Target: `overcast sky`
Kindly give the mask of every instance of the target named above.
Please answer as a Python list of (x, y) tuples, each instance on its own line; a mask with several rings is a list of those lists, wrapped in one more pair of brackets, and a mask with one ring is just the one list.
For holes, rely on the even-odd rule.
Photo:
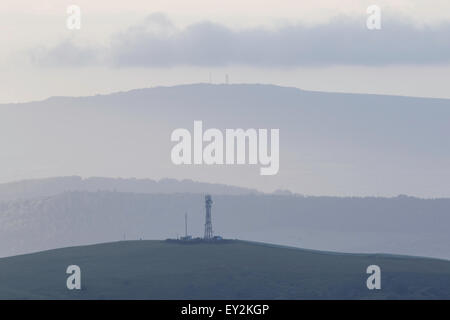
[[(450, 1), (446, 0), (413, 0), (369, 1), (332, 0), (312, 1), (279, 1), (230, 0), (226, 2), (213, 0), (175, 1), (146, 1), (130, 0), (122, 3), (105, 1), (31, 1), (3, 0), (0, 5), (0, 39), (2, 43), (0, 54), (0, 103), (42, 99), (57, 95), (90, 95), (151, 86), (198, 82), (223, 82), (227, 73), (232, 83), (269, 83), (292, 86), (312, 90), (373, 93), (450, 98)], [(379, 5), (382, 11), (382, 30), (370, 31), (366, 29), (367, 7), (373, 4)], [(82, 30), (66, 29), (67, 7), (70, 3), (81, 7)]]

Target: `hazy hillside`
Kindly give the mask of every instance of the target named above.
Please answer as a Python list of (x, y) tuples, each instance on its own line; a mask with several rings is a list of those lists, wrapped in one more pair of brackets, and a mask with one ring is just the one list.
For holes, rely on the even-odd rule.
[[(407, 197), (385, 198), (352, 198), (310, 197), (278, 195), (247, 194), (243, 195), (213, 195), (213, 227), (215, 232), (226, 237), (275, 243), (307, 248), (348, 252), (381, 252), (438, 257), (450, 259), (448, 227), (450, 223), (450, 199), (425, 200)], [(112, 192), (68, 192), (54, 196), (35, 199), (0, 202), (0, 255), (4, 256), (68, 246), (131, 239), (158, 239), (173, 238), (184, 233), (184, 212), (189, 214), (189, 232), (198, 236), (203, 235), (204, 221), (204, 200), (202, 194), (147, 194)]]
[[(0, 136), (2, 172), (0, 181), (12, 181), (25, 178), (74, 175), (97, 177), (150, 177), (156, 180), (110, 179), (96, 178), (84, 180), (77, 177), (25, 181), (0, 185), (0, 256), (4, 256), (65, 246), (129, 239), (162, 239), (184, 233), (184, 212), (188, 212), (191, 233), (202, 235), (204, 213), (202, 193), (214, 193), (213, 221), (215, 231), (227, 237), (346, 252), (384, 252), (450, 258), (449, 199), (422, 200), (408, 197), (382, 198), (353, 198), (360, 195), (378, 196), (417, 195), (424, 197), (449, 197), (450, 161), (450, 100), (315, 92), (268, 85), (196, 85), (152, 88), (92, 97), (56, 97), (37, 102), (0, 105)], [(193, 120), (202, 120), (205, 128), (280, 128), (280, 172), (274, 176), (259, 176), (259, 166), (175, 166), (170, 159), (172, 131), (178, 127), (192, 130)], [(276, 189), (286, 189), (301, 194), (349, 196), (345, 198), (295, 196), (284, 192), (273, 194), (256, 194), (255, 189), (270, 192)], [(181, 181), (163, 180), (167, 176)], [(202, 181), (221, 184), (196, 183), (192, 181)]]
[[(174, 178), (242, 186), (270, 192), (276, 189), (289, 189), (296, 193), (319, 195), (365, 196), (380, 195), (393, 196), (404, 194), (426, 197), (450, 196), (448, 185), (450, 178), (450, 140), (446, 138), (450, 135), (450, 100), (355, 94), (324, 93), (267, 85), (219, 85), (198, 84), (192, 85), (143, 89), (113, 94), (79, 98), (57, 97), (38, 102), (0, 105), (0, 144), (2, 148), (2, 173), (0, 180), (4, 182), (39, 177), (77, 175), (84, 176)], [(171, 132), (178, 127), (193, 131), (193, 120), (202, 120), (205, 128), (280, 128), (280, 170), (277, 176), (263, 177), (259, 176), (259, 166), (174, 166), (170, 159), (170, 151), (174, 144), (170, 140)]]
[(212, 194), (246, 194), (259, 193), (255, 190), (225, 185), (196, 182), (189, 180), (178, 181), (173, 179), (163, 179), (159, 181), (148, 179), (120, 179), (96, 177), (84, 179), (76, 176), (70, 177), (59, 177), (43, 179), (26, 180), (22, 181), (0, 184), (0, 201), (35, 198), (40, 197), (47, 197), (70, 191), (88, 191), (92, 192), (101, 191), (133, 192), (138, 193), (198, 193), (203, 194), (207, 193)]
[[(1, 299), (157, 299), (420, 299), (447, 299), (450, 295), (450, 262), (430, 259), (376, 255), (349, 255), (276, 247), (268, 245), (240, 242), (221, 244), (202, 244), (188, 245), (149, 241), (132, 241), (68, 248), (9, 258), (0, 259), (0, 275), (1, 279), (0, 294)], [(81, 269), (82, 291), (70, 291), (66, 289), (66, 267), (73, 264), (79, 265)], [(368, 290), (366, 286), (366, 268), (373, 263), (381, 267), (381, 290)]]

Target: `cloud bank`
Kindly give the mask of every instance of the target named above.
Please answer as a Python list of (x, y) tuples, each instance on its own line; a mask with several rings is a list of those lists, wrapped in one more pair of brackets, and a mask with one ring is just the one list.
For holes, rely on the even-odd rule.
[(350, 65), (383, 66), (388, 65), (429, 65), (450, 63), (450, 22), (433, 28), (427, 27), (419, 28), (408, 22), (391, 19), (383, 19), (381, 30), (368, 30), (364, 19), (337, 18), (325, 25), (309, 27), (300, 24), (283, 26), (275, 29), (257, 28), (237, 30), (213, 22), (203, 22), (194, 24), (182, 29), (177, 28), (167, 17), (161, 14), (153, 14), (139, 24), (113, 36), (108, 46), (99, 48), (81, 47), (69, 42), (65, 42), (52, 48), (42, 49), (32, 57), (37, 64), (58, 66), (65, 65), (77, 66), (91, 64), (102, 64), (120, 67), (228, 66), (233, 65), (241, 65), (259, 67), (288, 67), (311, 66)]

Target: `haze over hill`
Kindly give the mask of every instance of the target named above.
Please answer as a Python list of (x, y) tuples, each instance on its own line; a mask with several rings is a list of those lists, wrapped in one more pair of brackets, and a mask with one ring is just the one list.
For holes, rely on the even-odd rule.
[[(184, 233), (184, 213), (189, 214), (189, 234), (202, 237), (204, 225), (204, 186), (208, 190), (230, 192), (213, 194), (213, 226), (214, 232), (227, 238), (252, 240), (315, 249), (346, 252), (379, 252), (437, 257), (450, 259), (448, 226), (450, 222), (450, 199), (420, 199), (403, 196), (392, 198), (356, 198), (312, 197), (284, 194), (262, 194), (236, 188), (183, 182), (158, 183), (138, 180), (82, 179), (74, 177), (4, 185), (0, 186), (0, 198), (19, 199), (0, 202), (0, 257), (69, 246), (130, 239), (158, 239), (173, 238)], [(47, 195), (36, 198), (38, 190)], [(139, 193), (126, 191), (139, 190)]]
[[(404, 194), (426, 197), (450, 196), (448, 185), (450, 178), (450, 142), (449, 137), (450, 100), (373, 95), (314, 92), (268, 85), (220, 85), (196, 84), (183, 86), (148, 88), (113, 94), (79, 98), (57, 97), (38, 102), (0, 105), (0, 143), (2, 147), (2, 173), (1, 182), (37, 177), (77, 175), (85, 176), (161, 178), (167, 177), (233, 185), (271, 192), (276, 189), (288, 189), (296, 193), (319, 195), (336, 195), (393, 196)], [(280, 128), (280, 171), (276, 176), (265, 177), (259, 176), (259, 166), (174, 166), (169, 158), (173, 144), (169, 136), (176, 127), (192, 130), (194, 120), (202, 120), (205, 128), (257, 128)]]
[[(0, 299), (53, 299), (449, 299), (450, 291), (450, 77), (450, 1), (384, 0), (374, 2), (347, 0), (297, 1), (229, 1), (219, 8), (213, 1), (83, 1), (65, 5), (57, 0), (38, 1), (2, 0), (0, 39), (3, 45), (0, 55)], [(67, 290), (67, 265), (81, 266), (82, 290)], [(381, 266), (382, 290), (367, 290), (369, 265)]]

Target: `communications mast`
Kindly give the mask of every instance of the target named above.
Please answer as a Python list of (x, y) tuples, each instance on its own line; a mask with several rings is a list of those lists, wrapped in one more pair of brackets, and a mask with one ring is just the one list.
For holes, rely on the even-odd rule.
[(211, 216), (211, 209), (213, 201), (212, 200), (210, 195), (206, 195), (205, 198), (205, 207), (206, 211), (205, 224), (205, 229), (204, 238), (205, 240), (209, 240), (213, 239), (213, 234)]

